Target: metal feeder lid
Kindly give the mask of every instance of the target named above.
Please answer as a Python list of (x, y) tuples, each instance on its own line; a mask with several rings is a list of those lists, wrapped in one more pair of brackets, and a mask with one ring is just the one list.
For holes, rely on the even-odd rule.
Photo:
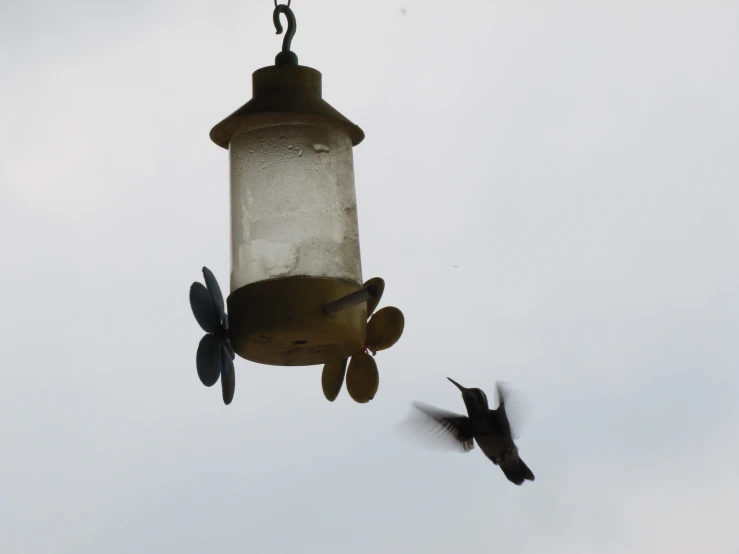
[(322, 75), (318, 70), (305, 66), (287, 64), (263, 67), (252, 74), (253, 96), (251, 100), (213, 127), (209, 135), (214, 143), (226, 149), (233, 137), (249, 118), (259, 115), (283, 113), (306, 114), (329, 118), (339, 122), (344, 126), (352, 141), (354, 147), (363, 140), (365, 135), (361, 128), (345, 117), (322, 98)]

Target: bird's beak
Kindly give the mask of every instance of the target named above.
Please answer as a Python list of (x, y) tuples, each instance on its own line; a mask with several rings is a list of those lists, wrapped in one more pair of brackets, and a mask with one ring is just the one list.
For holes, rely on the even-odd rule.
[(464, 387), (452, 379), (448, 377), (448, 380), (451, 382), (464, 393), (466, 391), (465, 387)]

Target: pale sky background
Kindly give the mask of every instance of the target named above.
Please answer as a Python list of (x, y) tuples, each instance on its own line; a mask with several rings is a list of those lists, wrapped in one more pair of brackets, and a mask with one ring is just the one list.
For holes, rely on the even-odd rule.
[[(293, 45), (302, 62), (324, 73), (324, 98), (364, 129), (368, 137), (354, 151), (364, 277), (382, 276), (388, 285), (381, 305), (398, 305), (406, 313), (406, 334), (391, 350), (378, 354), (381, 383), (374, 402), (358, 406), (344, 390), (333, 405), (321, 394), (320, 366), (293, 369), (261, 366), (236, 358), (236, 400), (225, 408), (218, 388), (203, 388), (195, 372), (195, 351), (202, 332), (189, 311), (188, 288), (207, 264), (226, 289), (229, 278), (228, 155), (207, 137), (212, 126), (251, 98), (251, 72), (272, 63), (283, 39), (274, 34), (271, 0), (32, 2), (0, 3), (0, 236), (2, 301), (0, 315), (0, 552), (89, 554), (247, 552), (357, 553), (735, 553), (739, 551), (739, 253), (739, 4), (735, 1), (546, 1), (293, 0), (299, 27)], [(462, 399), (446, 377), (493, 392), (495, 380), (504, 379), (525, 395), (530, 408), (519, 448), (537, 480), (516, 488), (476, 449), (468, 454), (438, 453), (410, 442), (396, 431), (414, 399), (462, 412)]]

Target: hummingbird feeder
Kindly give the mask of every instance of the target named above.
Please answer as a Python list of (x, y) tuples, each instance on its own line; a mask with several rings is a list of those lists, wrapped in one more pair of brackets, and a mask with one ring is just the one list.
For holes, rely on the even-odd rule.
[(236, 354), (250, 361), (273, 366), (303, 366), (323, 364), (322, 387), (327, 400), (334, 401), (345, 379), (350, 396), (360, 404), (373, 399), (380, 381), (373, 355), (395, 344), (404, 330), (404, 316), (398, 308), (386, 307), (374, 313), (384, 289), (384, 281), (377, 277), (364, 282), (362, 275), (352, 149), (364, 139), (364, 132), (322, 98), (322, 74), (315, 69), (299, 65), (297, 55), (290, 50), (297, 23), (289, 4), (276, 4), (272, 19), (278, 35), (283, 31), (279, 16), (286, 16), (287, 26), (281, 52), (276, 56), (274, 65), (259, 69), (252, 74), (253, 98), (212, 128), (210, 136), (215, 144), (229, 151), (231, 222), (231, 292), (225, 305), (215, 276), (204, 266), (205, 287), (196, 281), (190, 288), (190, 303), (196, 319), (206, 333), (197, 349), (196, 366), (203, 385), (213, 386), (221, 376), (224, 403), (231, 403), (236, 383), (233, 362)]

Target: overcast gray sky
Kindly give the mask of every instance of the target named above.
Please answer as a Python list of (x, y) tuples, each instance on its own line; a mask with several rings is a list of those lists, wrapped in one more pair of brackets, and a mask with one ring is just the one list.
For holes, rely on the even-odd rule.
[[(236, 360), (236, 397), (228, 408), (197, 379), (194, 358), (201, 332), (190, 312), (187, 289), (207, 264), (226, 288), (229, 278), (228, 155), (207, 137), (211, 127), (251, 97), (251, 72), (272, 62), (282, 42), (273, 32), (271, 0), (0, 2), (0, 236), (2, 301), (0, 315), (0, 552), (7, 553), (285, 552), (374, 554), (403, 552), (590, 553), (737, 553), (739, 500), (739, 290), (739, 3), (730, 0), (634, 1), (292, 1), (299, 25), (293, 45), (302, 62), (323, 72), (325, 98), (365, 130), (367, 138), (354, 151), (364, 276), (387, 280), (382, 305), (397, 305), (406, 313), (406, 334), (390, 351), (379, 353), (380, 389), (373, 403), (357, 405), (344, 390), (333, 405), (321, 395), (320, 367), (276, 368)], [(461, 412), (464, 404), (446, 377), (491, 391), (499, 378), (523, 392), (530, 406), (519, 448), (537, 480), (516, 488), (478, 450), (462, 455), (421, 449), (396, 431), (414, 399)]]

